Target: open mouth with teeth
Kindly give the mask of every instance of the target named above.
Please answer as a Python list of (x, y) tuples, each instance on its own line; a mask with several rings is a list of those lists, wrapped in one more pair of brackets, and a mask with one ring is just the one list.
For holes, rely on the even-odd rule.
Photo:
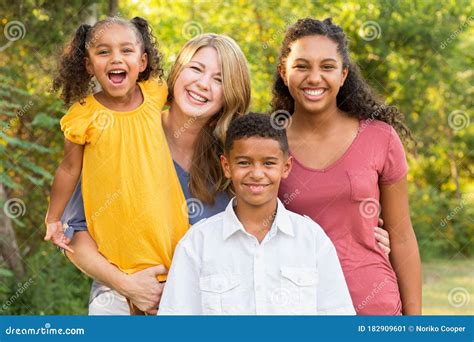
[(256, 194), (264, 192), (269, 185), (270, 184), (254, 184), (244, 183), (244, 184), (250, 191), (252, 193)]
[(326, 91), (327, 90), (323, 88), (309, 89), (311, 88), (307, 88), (303, 89), (303, 91), (306, 96), (313, 99), (317, 99), (321, 97)]
[(113, 84), (118, 85), (122, 84), (125, 79), (127, 76), (127, 72), (123, 70), (112, 70), (107, 73), (109, 79)]
[(192, 91), (190, 91), (188, 90), (187, 92), (189, 96), (192, 100), (197, 101), (199, 103), (204, 104), (208, 102), (209, 100), (206, 98)]

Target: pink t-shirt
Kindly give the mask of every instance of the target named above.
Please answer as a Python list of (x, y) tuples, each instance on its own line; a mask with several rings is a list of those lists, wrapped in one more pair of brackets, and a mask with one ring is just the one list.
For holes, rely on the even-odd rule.
[(395, 183), (407, 175), (407, 165), (403, 146), (395, 130), (389, 125), (378, 120), (370, 121), (361, 120), (358, 134), (343, 156), (327, 168), (323, 170), (309, 168), (294, 160), (292, 171), (287, 179), (282, 181), (279, 192), (279, 197), (288, 209), (297, 213), (307, 215), (320, 224), (335, 245), (356, 312), (361, 315), (401, 315), (401, 300), (396, 275), (384, 253), (375, 240), (374, 229), (377, 225), (380, 208), (379, 200), (380, 196), (379, 185)]

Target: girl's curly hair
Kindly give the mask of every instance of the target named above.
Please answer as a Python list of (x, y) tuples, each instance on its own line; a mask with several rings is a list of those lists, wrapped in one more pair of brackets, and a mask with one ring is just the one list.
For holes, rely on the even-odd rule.
[(148, 62), (145, 70), (139, 74), (137, 82), (147, 80), (151, 77), (162, 78), (163, 74), (162, 63), (162, 56), (158, 50), (158, 45), (154, 36), (151, 28), (146, 20), (140, 17), (136, 17), (129, 21), (116, 17), (108, 17), (91, 26), (86, 24), (80, 25), (71, 41), (66, 46), (60, 58), (58, 73), (54, 79), (52, 88), (54, 92), (62, 88), (61, 97), (67, 105), (77, 101), (81, 101), (93, 91), (94, 85), (92, 77), (87, 71), (85, 65), (84, 58), (88, 56), (88, 48), (93, 45), (104, 31), (114, 24), (118, 24), (126, 26), (130, 28), (135, 32), (144, 52), (146, 53)]
[[(367, 119), (372, 120), (377, 119), (385, 122), (394, 127), (403, 139), (413, 140), (410, 130), (404, 123), (403, 114), (394, 106), (390, 106), (384, 103), (375, 93), (363, 77), (357, 65), (351, 62), (349, 55), (348, 40), (341, 27), (332, 23), (332, 19), (328, 18), (322, 21), (311, 18), (305, 18), (299, 20), (294, 24), (288, 28), (282, 46), (279, 57), (279, 65), (283, 66), (291, 50), (292, 43), (303, 37), (314, 35), (321, 35), (327, 37), (336, 43), (338, 47), (338, 52), (342, 58), (344, 68), (348, 68), (348, 75), (336, 98), (338, 108), (352, 116), (361, 119)], [(294, 100), (277, 70), (273, 87), (273, 97), (271, 103), (272, 111), (281, 110), (285, 110), (292, 114), (294, 111)]]

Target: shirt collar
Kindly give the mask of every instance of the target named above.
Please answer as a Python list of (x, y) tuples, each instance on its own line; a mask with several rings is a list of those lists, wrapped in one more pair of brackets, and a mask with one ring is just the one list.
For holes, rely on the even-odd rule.
[[(223, 227), (223, 239), (226, 240), (237, 231), (240, 230), (246, 232), (242, 224), (238, 219), (235, 213), (234, 209), (235, 201), (235, 196), (229, 203), (226, 208), (224, 212)], [(277, 201), (277, 212), (271, 230), (276, 226), (281, 232), (286, 234), (294, 238), (294, 229), (290, 219), (288, 210), (284, 206), (278, 198)]]

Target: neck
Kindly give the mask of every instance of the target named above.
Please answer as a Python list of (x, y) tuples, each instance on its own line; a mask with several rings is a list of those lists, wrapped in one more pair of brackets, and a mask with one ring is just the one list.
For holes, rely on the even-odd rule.
[(295, 108), (295, 111), (292, 117), (292, 123), (290, 127), (291, 130), (296, 132), (317, 135), (331, 135), (334, 129), (338, 127), (339, 119), (346, 117), (346, 116), (335, 104), (332, 108), (319, 112), (308, 112), (303, 109)]
[(117, 97), (110, 96), (110, 95), (103, 91), (100, 92), (94, 95), (97, 100), (103, 105), (111, 110), (119, 112), (130, 111), (135, 109), (141, 105), (143, 101), (143, 97), (140, 89), (138, 84), (127, 93), (123, 96)]
[(271, 227), (275, 218), (277, 207), (277, 200), (275, 198), (261, 206), (254, 206), (244, 202), (244, 201), (236, 199), (237, 203), (235, 210), (236, 215), (248, 233), (254, 236), (261, 242)]
[[(181, 158), (181, 163), (184, 164), (182, 158), (189, 160), (192, 156), (197, 139), (206, 122), (205, 120), (198, 118), (189, 116), (183, 113), (172, 103), (168, 111), (163, 117), (163, 127), (173, 158), (177, 161)], [(182, 166), (186, 168), (186, 165), (181, 165)]]

